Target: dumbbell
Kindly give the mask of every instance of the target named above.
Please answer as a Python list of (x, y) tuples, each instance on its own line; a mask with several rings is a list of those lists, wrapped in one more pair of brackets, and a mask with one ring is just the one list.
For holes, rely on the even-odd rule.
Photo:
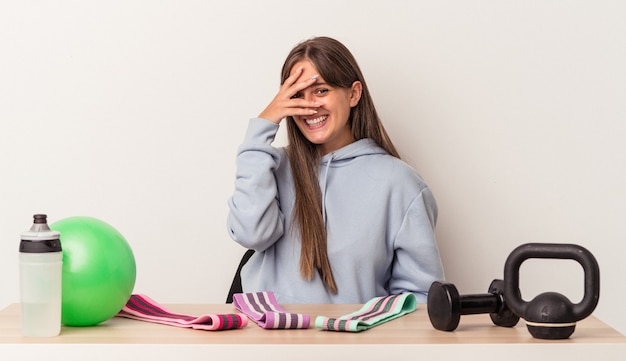
[(428, 293), (427, 304), (428, 315), (434, 328), (443, 331), (452, 331), (456, 329), (459, 323), (461, 315), (489, 313), (492, 321), (496, 326), (513, 327), (518, 323), (520, 317), (513, 313), (506, 304), (503, 296), (504, 292), (504, 281), (496, 279), (490, 285), (487, 294), (480, 294), (460, 295), (454, 284), (436, 281), (432, 283)]

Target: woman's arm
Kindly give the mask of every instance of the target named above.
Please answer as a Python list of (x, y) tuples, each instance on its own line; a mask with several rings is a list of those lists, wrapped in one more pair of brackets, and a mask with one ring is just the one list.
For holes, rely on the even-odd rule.
[(231, 238), (245, 247), (259, 251), (265, 250), (283, 235), (284, 229), (284, 218), (280, 208), (275, 172), (280, 162), (280, 150), (271, 145), (278, 129), (278, 124), (259, 118), (255, 118), (250, 120), (244, 143), (239, 147), (236, 163), (236, 168), (235, 190), (228, 203), (230, 209), (227, 220), (227, 226)]
[(399, 294), (405, 292), (411, 292), (416, 295), (418, 303), (426, 303), (428, 290), (434, 280), (444, 280), (444, 272), (435, 236), (435, 227), (437, 215), (437, 206), (431, 190), (426, 186), (414, 200), (407, 211), (395, 241), (395, 254), (389, 288), (390, 294)]

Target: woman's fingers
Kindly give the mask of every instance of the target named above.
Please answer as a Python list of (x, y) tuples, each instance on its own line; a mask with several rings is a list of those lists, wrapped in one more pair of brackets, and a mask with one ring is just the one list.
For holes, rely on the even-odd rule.
[(279, 93), (282, 93), (289, 98), (293, 98), (301, 91), (309, 87), (317, 82), (318, 74), (308, 78), (302, 78), (303, 68), (304, 67), (300, 67), (291, 75), (285, 80), (280, 89)]
[(301, 67), (294, 71), (284, 82), (281, 86), (278, 93), (266, 108), (258, 117), (278, 123), (287, 116), (302, 115), (311, 115), (317, 113), (318, 103), (313, 100), (308, 100), (303, 97), (299, 96), (300, 92), (314, 84), (317, 80), (317, 75), (306, 79), (302, 79), (303, 68)]
[(275, 123), (280, 123), (281, 120), (288, 116), (303, 115), (309, 115), (316, 114), (319, 106), (315, 101), (307, 101), (303, 99), (278, 99), (278, 96), (269, 104), (259, 116), (261, 118), (269, 120)]
[(304, 70), (303, 66), (299, 66), (288, 78), (287, 77), (283, 83), (283, 86), (291, 87), (301, 76)]

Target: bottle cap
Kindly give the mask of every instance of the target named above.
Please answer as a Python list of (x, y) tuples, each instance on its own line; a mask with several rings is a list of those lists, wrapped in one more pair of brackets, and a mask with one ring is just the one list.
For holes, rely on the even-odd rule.
[(58, 252), (62, 250), (60, 240), (60, 232), (50, 230), (47, 223), (47, 216), (43, 214), (36, 214), (34, 217), (34, 222), (30, 230), (21, 234), (21, 240), (19, 250), (19, 252), (26, 253), (35, 253)]

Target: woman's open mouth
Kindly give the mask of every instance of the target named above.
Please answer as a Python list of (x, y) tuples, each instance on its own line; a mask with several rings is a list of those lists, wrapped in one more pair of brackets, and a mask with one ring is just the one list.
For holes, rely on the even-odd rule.
[(328, 117), (328, 115), (322, 115), (324, 116), (320, 116), (313, 118), (306, 118), (304, 119), (306, 123), (309, 127), (313, 128), (317, 127), (321, 125), (325, 122)]

